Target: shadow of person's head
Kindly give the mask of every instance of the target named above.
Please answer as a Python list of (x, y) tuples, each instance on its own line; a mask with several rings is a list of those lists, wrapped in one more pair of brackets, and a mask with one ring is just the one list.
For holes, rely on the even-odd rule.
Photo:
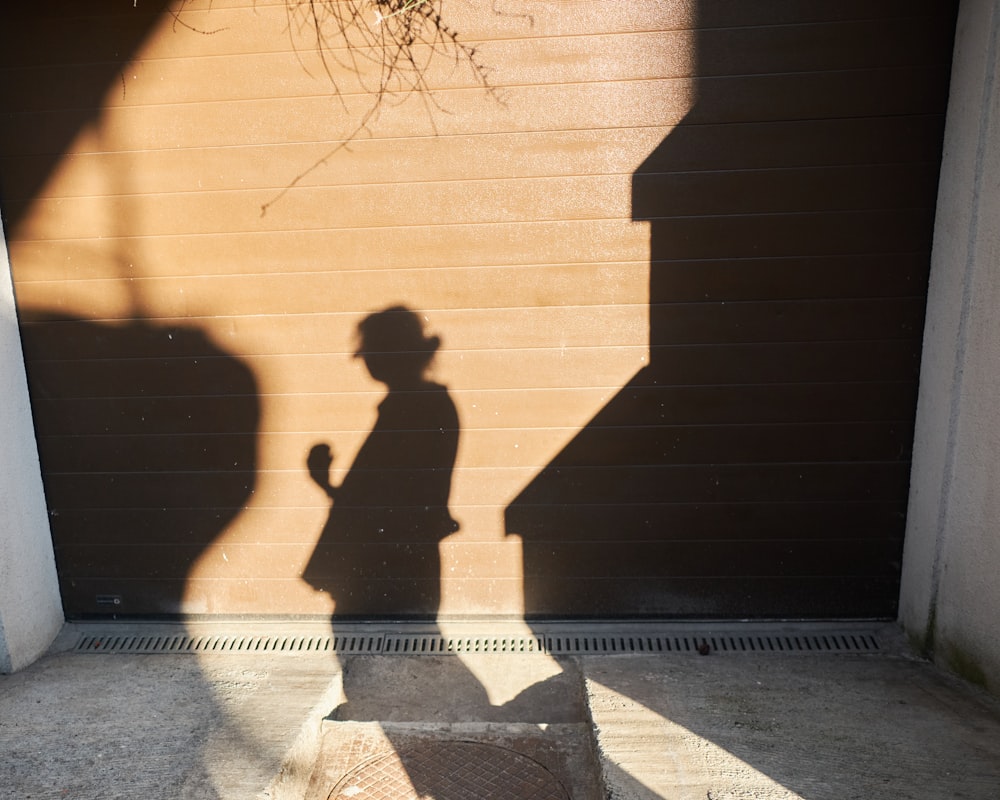
[(418, 315), (404, 306), (397, 305), (369, 315), (359, 323), (357, 332), (358, 342), (355, 357), (362, 359), (369, 373), (374, 379), (387, 385), (390, 390), (416, 388), (427, 382), (426, 373), (440, 344), (439, 336), (427, 336)]

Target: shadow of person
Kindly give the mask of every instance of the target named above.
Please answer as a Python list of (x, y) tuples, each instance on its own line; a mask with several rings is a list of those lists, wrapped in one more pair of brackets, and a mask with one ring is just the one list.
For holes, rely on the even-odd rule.
[(303, 573), (303, 579), (316, 589), (330, 594), (334, 601), (334, 619), (404, 618), (434, 620), (440, 603), (440, 541), (460, 527), (449, 512), (448, 501), (459, 436), (458, 414), (445, 386), (429, 380), (426, 374), (440, 341), (437, 336), (426, 337), (416, 313), (398, 305), (373, 314), (360, 322), (357, 357), (362, 359), (371, 377), (388, 387), (374, 426), (339, 487), (330, 483), (329, 471), (334, 457), (328, 444), (316, 444), (306, 460), (310, 476), (333, 501), (330, 514), (314, 552)]
[[(305, 460), (310, 477), (332, 501), (329, 517), (301, 577), (315, 589), (329, 594), (335, 603), (331, 625), (352, 620), (409, 620), (422, 622), (420, 636), (439, 637), (437, 618), (441, 596), (440, 542), (460, 528), (449, 511), (449, 497), (460, 432), (458, 413), (446, 387), (427, 377), (433, 358), (441, 343), (438, 336), (427, 336), (416, 312), (400, 305), (368, 315), (359, 325), (357, 351), (371, 377), (388, 389), (379, 406), (376, 422), (339, 486), (330, 481), (333, 452), (327, 443), (314, 444)], [(525, 691), (509, 703), (493, 706), (485, 687), (461, 659), (444, 653), (398, 658), (351, 654), (341, 658), (344, 701), (328, 714), (328, 722), (376, 722), (420, 796), (433, 796), (438, 789), (420, 769), (419, 755), (414, 759), (412, 723), (448, 726), (452, 736), (463, 723), (577, 721), (583, 712), (569, 698), (576, 698), (572, 674), (563, 673)]]
[[(404, 306), (393, 306), (367, 316), (359, 325), (356, 357), (361, 359), (372, 378), (386, 386), (387, 394), (379, 405), (377, 420), (339, 486), (330, 483), (333, 452), (325, 442), (314, 445), (306, 458), (309, 475), (333, 501), (329, 517), (302, 576), (314, 589), (328, 593), (334, 601), (332, 624), (352, 620), (414, 620), (428, 623), (427, 633), (438, 634), (436, 621), (441, 595), (440, 541), (460, 528), (449, 511), (450, 488), (459, 439), (459, 416), (446, 387), (427, 377), (441, 338), (425, 334), (419, 316)], [(425, 680), (405, 681), (383, 674), (388, 667), (358, 656), (344, 662), (344, 692), (349, 701), (334, 710), (331, 719), (379, 721), (419, 720), (431, 712), (427, 705), (417, 701), (426, 691)], [(476, 711), (490, 707), (485, 691), (473, 675), (449, 658), (449, 681)], [(387, 694), (383, 687), (393, 685), (399, 689)]]

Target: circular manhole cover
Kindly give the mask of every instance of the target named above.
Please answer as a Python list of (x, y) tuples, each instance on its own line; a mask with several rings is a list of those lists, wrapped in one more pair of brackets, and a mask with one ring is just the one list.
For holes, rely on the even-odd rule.
[(357, 766), (338, 783), (328, 796), (328, 800), (475, 800), (571, 800), (564, 788), (551, 772), (536, 761), (511, 749), (494, 745), (462, 741), (439, 741), (420, 743), (376, 756)]

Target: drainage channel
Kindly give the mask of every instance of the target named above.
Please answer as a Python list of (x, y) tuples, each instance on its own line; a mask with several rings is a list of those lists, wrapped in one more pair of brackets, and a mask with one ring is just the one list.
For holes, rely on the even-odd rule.
[(331, 636), (307, 636), (237, 635), (191, 636), (183, 634), (163, 635), (129, 635), (99, 634), (81, 636), (74, 650), (78, 652), (101, 653), (168, 654), (199, 653), (308, 653), (375, 654), (382, 652), (384, 638), (380, 636), (335, 637)]
[(73, 651), (89, 653), (163, 654), (204, 653), (220, 654), (233, 653), (376, 655), (448, 655), (471, 654), (572, 656), (577, 655), (696, 654), (802, 654), (877, 653), (883, 649), (875, 630), (862, 629), (770, 631), (755, 627), (747, 630), (644, 631), (613, 633), (606, 630), (555, 632), (531, 636), (460, 635), (448, 636), (440, 634), (385, 632), (341, 635), (228, 634), (204, 635), (134, 630), (118, 633), (110, 630), (80, 635)]

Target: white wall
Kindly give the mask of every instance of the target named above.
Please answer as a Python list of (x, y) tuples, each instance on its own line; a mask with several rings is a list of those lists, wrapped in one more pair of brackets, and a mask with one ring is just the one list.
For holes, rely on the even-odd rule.
[(1000, 694), (1000, 68), (997, 63), (1000, 40), (1000, 0), (965, 0), (960, 7), (932, 260), (900, 604), (900, 620), (913, 639), (940, 663)]
[(0, 227), (0, 672), (14, 671), (29, 664), (48, 647), (62, 625), (63, 617), (34, 434), (5, 239)]

